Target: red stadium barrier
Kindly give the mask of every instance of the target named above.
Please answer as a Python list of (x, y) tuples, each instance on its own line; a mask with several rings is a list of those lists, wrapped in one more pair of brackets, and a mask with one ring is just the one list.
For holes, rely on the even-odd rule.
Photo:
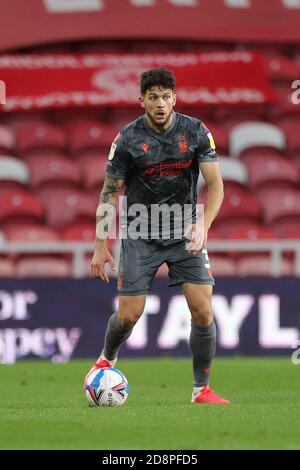
[[(263, 58), (260, 54), (244, 51), (223, 52), (205, 53), (139, 54), (91, 54), (81, 55), (77, 54), (35, 55), (7, 55), (0, 57), (0, 76), (10, 85), (6, 103), (1, 109), (6, 111), (91, 106), (136, 106), (139, 92), (139, 81), (141, 73), (150, 68), (163, 66), (172, 69), (176, 75), (177, 83), (177, 101), (179, 105), (194, 106), (223, 106), (262, 105), (273, 102), (274, 98), (271, 84), (268, 80)], [(52, 133), (57, 130), (48, 126)]]

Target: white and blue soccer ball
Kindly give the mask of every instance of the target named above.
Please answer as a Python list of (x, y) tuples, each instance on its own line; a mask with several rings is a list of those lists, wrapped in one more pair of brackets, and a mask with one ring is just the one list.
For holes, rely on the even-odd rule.
[(85, 391), (87, 399), (90, 405), (94, 406), (109, 407), (114, 407), (123, 405), (128, 397), (128, 382), (125, 376), (117, 368), (105, 368), (101, 369), (98, 369), (91, 373), (88, 378), (85, 387)]

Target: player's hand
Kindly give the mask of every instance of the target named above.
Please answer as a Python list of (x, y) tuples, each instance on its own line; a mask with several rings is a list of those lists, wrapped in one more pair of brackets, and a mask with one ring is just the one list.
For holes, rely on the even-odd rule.
[(207, 242), (207, 230), (204, 228), (203, 223), (198, 223), (194, 224), (189, 224), (184, 233), (184, 236), (190, 239), (190, 241), (187, 245), (187, 249), (189, 253), (195, 255), (201, 252)]
[(95, 277), (97, 277), (105, 283), (109, 283), (109, 279), (105, 270), (105, 263), (109, 263), (111, 270), (115, 271), (116, 269), (113, 258), (107, 248), (105, 244), (100, 243), (100, 245), (96, 245), (94, 252), (93, 258), (91, 263), (92, 273)]

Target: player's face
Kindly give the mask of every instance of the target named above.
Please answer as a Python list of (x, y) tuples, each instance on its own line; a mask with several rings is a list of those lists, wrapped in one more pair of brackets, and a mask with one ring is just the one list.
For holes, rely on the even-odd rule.
[(172, 113), (174, 106), (176, 102), (176, 95), (171, 89), (167, 89), (160, 86), (154, 86), (146, 91), (144, 95), (140, 97), (140, 104), (145, 110), (146, 115), (149, 121), (155, 128), (160, 129), (165, 129), (171, 124), (172, 118)]

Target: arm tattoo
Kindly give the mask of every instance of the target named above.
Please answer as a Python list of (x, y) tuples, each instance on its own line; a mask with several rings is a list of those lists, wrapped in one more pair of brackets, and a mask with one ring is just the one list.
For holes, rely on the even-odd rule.
[(100, 197), (100, 203), (110, 203), (114, 205), (116, 198), (116, 193), (118, 193), (121, 187), (123, 180), (114, 179), (109, 177), (106, 177), (105, 179), (103, 188)]
[(122, 185), (123, 180), (119, 180), (108, 177), (106, 177), (100, 197), (99, 203), (96, 214), (96, 240), (103, 240), (107, 239), (111, 229), (113, 223), (115, 219), (115, 210), (117, 195)]

